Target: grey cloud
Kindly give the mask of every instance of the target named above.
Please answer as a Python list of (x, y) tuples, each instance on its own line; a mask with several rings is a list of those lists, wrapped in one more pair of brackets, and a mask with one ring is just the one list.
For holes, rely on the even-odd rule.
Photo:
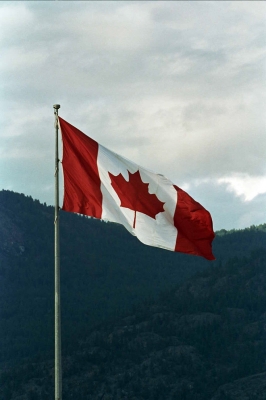
[[(265, 24), (264, 19), (265, 4), (238, 2), (128, 2), (2, 2), (1, 7), (7, 17), (4, 25), (4, 36), (0, 66), (0, 81), (3, 88), (0, 100), (1, 106), (5, 111), (0, 117), (2, 139), (0, 149), (4, 155), (5, 177), (1, 184), (33, 190), (40, 199), (47, 195), (50, 179), (46, 159), (53, 158), (53, 103), (61, 103), (61, 116), (104, 145), (140, 164), (164, 174), (176, 182), (192, 183), (194, 179), (216, 179), (238, 172), (256, 176), (265, 174), (265, 81)], [(29, 184), (34, 157), (39, 147), (41, 152), (34, 174), (34, 185)], [(18, 180), (19, 162), (25, 179)], [(225, 190), (225, 186), (219, 186), (219, 190)]]

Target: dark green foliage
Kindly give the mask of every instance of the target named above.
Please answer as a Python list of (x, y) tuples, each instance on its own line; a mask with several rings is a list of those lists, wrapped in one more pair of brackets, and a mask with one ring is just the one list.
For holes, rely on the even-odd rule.
[[(186, 399), (201, 400), (210, 399), (218, 387), (233, 381), (265, 370), (265, 311), (266, 297), (265, 270), (266, 224), (239, 231), (219, 231), (214, 242), (214, 253), (217, 259), (212, 263), (196, 257), (173, 253), (145, 246), (119, 225), (61, 212), (61, 274), (64, 375), (64, 400), (72, 399)], [(4, 190), (0, 194), (0, 343), (1, 370), (0, 399), (14, 400), (20, 395), (19, 400), (52, 398), (53, 378), (52, 362), (42, 362), (46, 358), (53, 358), (53, 267), (53, 209), (31, 198)], [(177, 289), (175, 284), (183, 282), (197, 272), (196, 277)], [(225, 398), (230, 398), (229, 388), (224, 388)], [(124, 315), (123, 319), (111, 322), (118, 315)], [(158, 303), (153, 301), (163, 290)], [(30, 361), (21, 362), (26, 356)], [(9, 361), (11, 370), (6, 369)]]
[[(85, 333), (97, 323), (124, 312), (138, 302), (155, 296), (198, 271), (205, 269), (208, 265), (217, 270), (229, 257), (244, 254), (257, 246), (266, 246), (266, 238), (265, 226), (234, 232), (217, 236), (214, 242), (214, 250), (217, 260), (211, 263), (201, 258), (162, 250), (143, 245), (120, 225), (103, 222), (69, 213), (61, 212), (61, 283), (63, 338), (64, 352), (68, 352)], [(53, 299), (54, 259), (53, 228), (54, 210), (29, 197), (8, 191), (0, 191), (0, 212), (2, 224), (0, 230), (0, 300), (2, 306), (0, 312), (0, 338), (2, 345), (0, 352), (0, 361), (34, 355), (53, 350)]]
[[(171, 400), (180, 399), (202, 400), (247, 399), (265, 400), (266, 375), (265, 370), (266, 347), (265, 326), (266, 283), (266, 250), (256, 250), (249, 257), (229, 259), (224, 267), (217, 270), (209, 269), (161, 296), (161, 300), (146, 302), (135, 308), (134, 312), (112, 322), (102, 324), (96, 328), (80, 342), (73, 353), (63, 359), (64, 383), (63, 399), (67, 400), (79, 398), (92, 400), (103, 399)], [(52, 362), (36, 363), (29, 362), (1, 374), (0, 396), (5, 393), (13, 393), (8, 400), (24, 399), (30, 399), (27, 387), (31, 387), (31, 396), (42, 399), (40, 392), (46, 393), (47, 398), (53, 396), (52, 381)]]

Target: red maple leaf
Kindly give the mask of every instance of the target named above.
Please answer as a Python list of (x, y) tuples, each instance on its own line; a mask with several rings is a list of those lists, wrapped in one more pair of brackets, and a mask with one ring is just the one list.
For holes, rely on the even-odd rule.
[(121, 202), (120, 206), (130, 209), (135, 211), (134, 218), (133, 228), (135, 228), (136, 220), (136, 212), (140, 212), (149, 216), (154, 219), (157, 214), (164, 211), (163, 207), (164, 203), (159, 200), (155, 194), (149, 194), (148, 189), (149, 184), (142, 181), (139, 170), (132, 174), (128, 170), (129, 176), (129, 181), (125, 180), (121, 173), (119, 175), (115, 176), (108, 172), (110, 177), (112, 186), (118, 195)]

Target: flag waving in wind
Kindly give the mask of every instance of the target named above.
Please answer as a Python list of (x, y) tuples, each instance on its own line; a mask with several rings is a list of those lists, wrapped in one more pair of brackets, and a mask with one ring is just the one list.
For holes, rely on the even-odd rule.
[(211, 216), (208, 211), (185, 192), (162, 175), (151, 172), (111, 151), (101, 145), (64, 120), (59, 117), (63, 143), (63, 155), (64, 193), (63, 210), (82, 214), (122, 224), (132, 234), (145, 244), (169, 250), (201, 256), (209, 260), (214, 260), (211, 246), (214, 235)]

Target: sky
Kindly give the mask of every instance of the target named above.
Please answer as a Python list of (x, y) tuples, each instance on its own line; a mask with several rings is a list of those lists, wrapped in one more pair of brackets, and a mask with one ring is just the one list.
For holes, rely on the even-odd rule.
[[(59, 113), (63, 118), (103, 145), (144, 167), (164, 175), (177, 185), (185, 190), (211, 213), (215, 230), (241, 229), (266, 222), (266, 134), (266, 60), (266, 2), (256, 1), (124, 1), (0, 1), (0, 34), (1, 48), (0, 71), (0, 172), (0, 188), (26, 194), (49, 204), (54, 205), (54, 125), (53, 104), (61, 104)], [(60, 181), (60, 198), (64, 197)]]

